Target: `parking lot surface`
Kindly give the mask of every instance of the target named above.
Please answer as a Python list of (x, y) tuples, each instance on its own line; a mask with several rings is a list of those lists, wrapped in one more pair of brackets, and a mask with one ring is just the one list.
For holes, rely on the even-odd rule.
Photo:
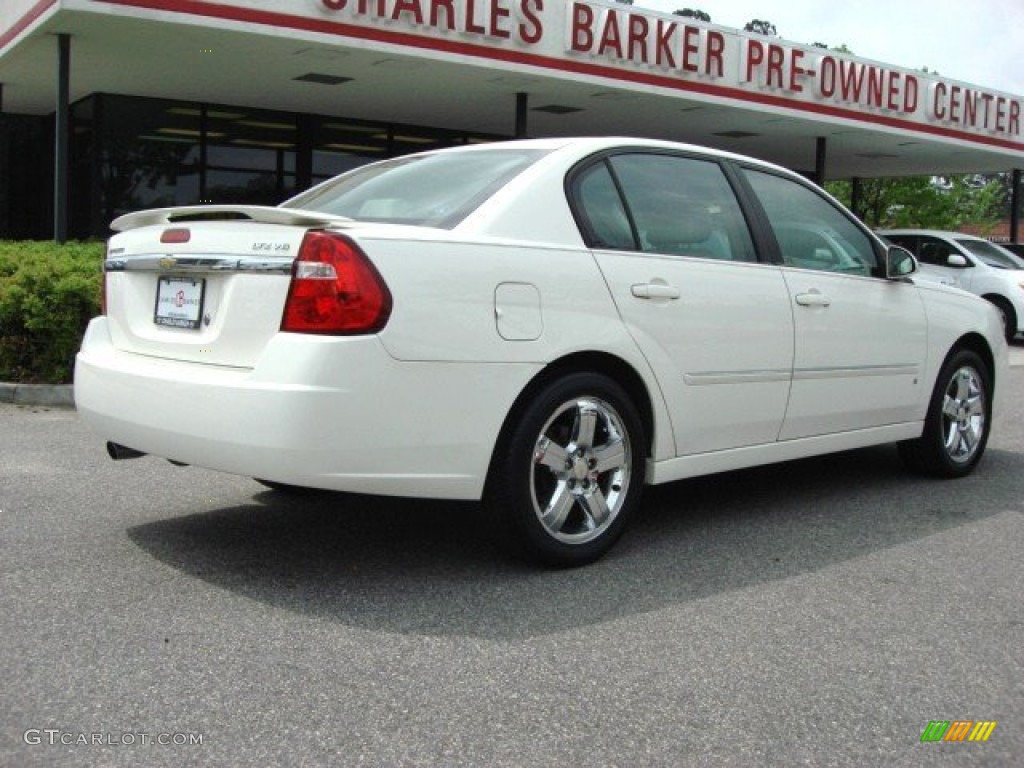
[[(147, 458), (114, 463), (73, 410), (0, 404), (0, 766), (186, 765), (501, 766), (1022, 765), (1024, 751), (1024, 367), (1011, 369), (1009, 406), (996, 424), (986, 457), (976, 473), (962, 481), (931, 481), (906, 474), (890, 446), (687, 481), (649, 490), (635, 526), (605, 560), (581, 569), (549, 572), (510, 561), (492, 544), (476, 504), (379, 499), (339, 494), (283, 495), (249, 480)], [(987, 742), (921, 742), (931, 721), (996, 721)]]

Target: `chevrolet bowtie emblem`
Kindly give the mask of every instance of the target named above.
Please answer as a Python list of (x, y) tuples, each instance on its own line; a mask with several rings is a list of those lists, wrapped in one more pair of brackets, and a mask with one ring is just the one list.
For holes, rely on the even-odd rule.
[(162, 257), (159, 262), (159, 266), (163, 269), (171, 269), (177, 265), (177, 259), (170, 257)]

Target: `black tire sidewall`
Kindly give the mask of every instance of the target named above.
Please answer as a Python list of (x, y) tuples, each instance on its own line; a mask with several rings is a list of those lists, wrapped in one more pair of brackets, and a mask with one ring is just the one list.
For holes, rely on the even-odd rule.
[[(503, 454), (495, 464), (485, 500), (492, 513), (498, 516), (503, 535), (511, 536), (514, 552), (554, 567), (572, 567), (592, 562), (605, 553), (621, 535), (642, 495), (647, 448), (643, 423), (635, 406), (625, 390), (613, 380), (602, 374), (579, 372), (565, 375), (540, 388), (513, 417), (515, 421), (501, 447)], [(614, 521), (599, 537), (585, 543), (571, 544), (557, 540), (547, 532), (534, 510), (530, 480), (536, 443), (541, 431), (554, 412), (569, 400), (587, 397), (602, 400), (618, 413), (630, 444), (632, 465), (626, 497)]]
[[(937, 379), (929, 406), (925, 428), (918, 447), (919, 459), (922, 469), (930, 474), (946, 477), (959, 477), (967, 475), (973, 470), (984, 454), (991, 430), (992, 400), (991, 375), (988, 368), (977, 354), (971, 350), (961, 349), (953, 354), (944, 364)], [(963, 367), (969, 367), (976, 372), (982, 383), (985, 401), (985, 427), (980, 443), (970, 461), (962, 463), (953, 461), (945, 450), (945, 437), (943, 427), (943, 409), (945, 394), (955, 373)]]

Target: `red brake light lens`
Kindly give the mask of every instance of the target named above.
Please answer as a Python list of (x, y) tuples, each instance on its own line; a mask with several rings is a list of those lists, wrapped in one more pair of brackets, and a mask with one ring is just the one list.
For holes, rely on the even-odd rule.
[(353, 241), (341, 234), (321, 231), (311, 231), (306, 234), (292, 268), (292, 279), (282, 319), (281, 331), (341, 335), (374, 334), (385, 326), (390, 316), (392, 301), (388, 288), (370, 260)]
[(189, 228), (170, 228), (163, 231), (160, 238), (161, 243), (170, 244), (176, 244), (187, 243), (190, 241), (191, 233)]

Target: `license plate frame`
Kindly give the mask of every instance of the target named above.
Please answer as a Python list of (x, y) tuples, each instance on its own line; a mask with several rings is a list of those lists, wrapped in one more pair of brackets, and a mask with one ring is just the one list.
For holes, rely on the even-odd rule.
[(161, 326), (194, 330), (200, 328), (205, 297), (206, 279), (178, 276), (158, 276), (154, 313), (154, 323)]

